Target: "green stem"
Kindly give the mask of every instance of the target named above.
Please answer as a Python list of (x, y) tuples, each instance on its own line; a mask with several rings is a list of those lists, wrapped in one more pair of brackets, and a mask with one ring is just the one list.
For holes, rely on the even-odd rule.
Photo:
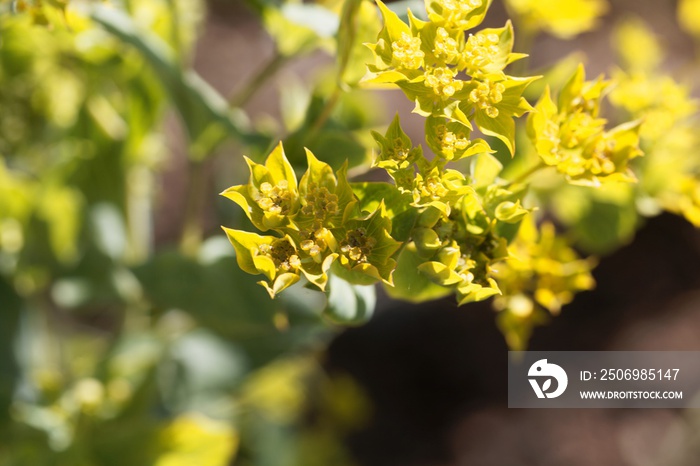
[[(509, 17), (514, 18), (514, 28), (516, 32), (516, 51), (519, 53), (526, 53), (529, 55), (533, 48), (533, 47), (537, 33), (534, 29), (524, 26), (522, 22), (516, 20), (517, 16), (511, 13)], [(527, 76), (530, 69), (530, 57), (528, 56), (512, 64), (510, 69), (512, 74), (518, 76)]]
[(190, 176), (185, 209), (185, 216), (180, 243), (180, 248), (183, 253), (187, 255), (195, 255), (202, 240), (201, 212), (204, 199), (204, 189), (206, 178), (205, 164), (201, 161), (190, 161)]
[(171, 12), (172, 23), (171, 38), (175, 52), (176, 59), (182, 68), (184, 62), (183, 51), (183, 45), (181, 35), (180, 33), (181, 27), (180, 17), (177, 2), (174, 0), (167, 0), (168, 6)]
[(139, 263), (146, 260), (150, 253), (153, 229), (152, 220), (152, 204), (151, 200), (152, 188), (152, 175), (146, 167), (140, 165), (130, 169), (127, 174), (126, 216), (127, 249), (125, 259), (127, 263)]
[(340, 86), (336, 86), (333, 92), (329, 97), (324, 107), (316, 119), (310, 127), (309, 136), (308, 134), (309, 139), (313, 139), (326, 123), (336, 106), (342, 94), (342, 90)]
[(534, 174), (539, 171), (547, 167), (547, 165), (543, 162), (541, 162), (527, 170), (514, 179), (509, 182), (507, 186), (509, 186), (520, 183), (524, 182)]
[(230, 107), (239, 108), (246, 104), (255, 93), (286, 63), (288, 58), (276, 52), (273, 56), (248, 82), (240, 91), (232, 95), (229, 99)]

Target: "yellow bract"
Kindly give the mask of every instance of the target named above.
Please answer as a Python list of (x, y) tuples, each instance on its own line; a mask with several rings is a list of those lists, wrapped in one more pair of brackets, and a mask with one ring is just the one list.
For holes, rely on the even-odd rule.
[(549, 223), (542, 224), (538, 229), (532, 220), (525, 220), (521, 226), (519, 234), (513, 244), (509, 246), (510, 256), (507, 260), (494, 264), (493, 273), (501, 288), (503, 294), (494, 298), (494, 306), (502, 312), (499, 322), (511, 348), (523, 349), (532, 327), (542, 321), (542, 316), (538, 314), (538, 309), (544, 309), (552, 314), (558, 314), (563, 306), (571, 302), (577, 292), (593, 289), (595, 282), (590, 272), (595, 267), (595, 261), (591, 259), (580, 259), (563, 237), (558, 236), (553, 225)]
[(574, 184), (597, 186), (606, 181), (632, 181), (636, 179), (628, 166), (630, 160), (642, 155), (639, 145), (639, 121), (625, 123), (609, 130), (605, 128), (606, 120), (599, 117), (600, 104), (608, 83), (600, 78), (594, 81), (585, 81), (585, 70), (581, 66), (560, 92), (557, 105), (547, 89), (528, 119), (528, 133), (542, 162), (553, 167), (566, 176), (568, 181)]
[(347, 179), (347, 163), (335, 173), (328, 164), (320, 161), (307, 149), (308, 169), (299, 182), (284, 152), (280, 143), (262, 165), (248, 160), (251, 175), (248, 184), (231, 187), (221, 193), (242, 207), (254, 226), (263, 231), (270, 231), (275, 234), (264, 236), (252, 232), (223, 228), (234, 247), (239, 267), (247, 273), (264, 275), (266, 279), (259, 282), (273, 298), (279, 293), (300, 280), (302, 276), (322, 290), (326, 288), (330, 266), (337, 260), (346, 268), (372, 281), (381, 280), (389, 284), (395, 263), (391, 257), (401, 244), (390, 237), (391, 221), (382, 204), (372, 213), (358, 211), (356, 198)]

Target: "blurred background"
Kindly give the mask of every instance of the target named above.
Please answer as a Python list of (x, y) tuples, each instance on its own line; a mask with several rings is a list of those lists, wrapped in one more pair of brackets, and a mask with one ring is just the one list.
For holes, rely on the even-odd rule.
[[(280, 138), (295, 169), (304, 169), (303, 146), (336, 168), (348, 159), (354, 179), (378, 179), (365, 168), (375, 147), (369, 130), (383, 131), (397, 111), (416, 144), (423, 139), (423, 119), (410, 113), (413, 106), (398, 90), (366, 90), (360, 84), (368, 54), (360, 44), (375, 41), (380, 25), (375, 8), (368, 1), (352, 37), (353, 49), (343, 64), (336, 37), (342, 29), (343, 0), (299, 3), (268, 0), (10, 1), (0, 0), (0, 466), (168, 465), (225, 466), (631, 465), (700, 465), (700, 413), (680, 410), (507, 410), (507, 344), (488, 302), (457, 307), (453, 297), (416, 305), (390, 299), (382, 289), (358, 291), (339, 309), (322, 294), (294, 286), (272, 302), (255, 277), (242, 273), (220, 225), (241, 228), (247, 221), (238, 208), (217, 193), (248, 178), (242, 154), (260, 161)], [(578, 215), (563, 216), (582, 251), (599, 256), (595, 290), (583, 293), (558, 316), (532, 331), (528, 348), (540, 350), (700, 350), (700, 235), (690, 221), (662, 210), (648, 199), (607, 193), (587, 202)], [(496, 28), (512, 17), (516, 28), (516, 51), (531, 50), (527, 69), (534, 74), (585, 62), (589, 76), (621, 72), (630, 49), (654, 63), (645, 71), (696, 83), (700, 4), (694, 1), (598, 0), (572, 2), (566, 18), (549, 18), (524, 0), (494, 1), (484, 26)], [(645, 32), (625, 48), (621, 27), (642, 24)], [(695, 138), (688, 136), (681, 158), (698, 158)], [(422, 10), (422, 2), (391, 2), (394, 11)], [(667, 104), (690, 105), (689, 93)], [(554, 200), (552, 210), (573, 208)], [(575, 189), (566, 196), (584, 199)]]

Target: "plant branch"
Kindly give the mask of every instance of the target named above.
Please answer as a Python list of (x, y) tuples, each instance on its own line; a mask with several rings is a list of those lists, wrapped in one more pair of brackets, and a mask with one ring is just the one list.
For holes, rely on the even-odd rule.
[(171, 40), (173, 44), (173, 48), (175, 51), (176, 59), (182, 68), (184, 61), (183, 43), (181, 35), (181, 24), (179, 11), (177, 2), (174, 0), (167, 0), (168, 6), (171, 12), (171, 17), (172, 21)]
[(543, 162), (539, 162), (538, 164), (532, 167), (521, 174), (514, 179), (509, 182), (507, 186), (509, 186), (520, 183), (524, 182), (534, 174), (539, 171), (547, 167), (547, 165)]
[(202, 239), (201, 210), (204, 200), (204, 189), (206, 178), (205, 166), (203, 161), (190, 161), (190, 170), (189, 185), (187, 191), (185, 214), (180, 242), (180, 248), (183, 253), (187, 255), (192, 255), (196, 253)]
[(313, 138), (323, 127), (330, 117), (342, 94), (342, 90), (340, 86), (336, 86), (332, 94), (330, 95), (318, 117), (315, 119), (310, 127), (309, 138)]
[(238, 92), (232, 95), (229, 99), (229, 105), (235, 108), (239, 108), (246, 104), (250, 99), (287, 61), (288, 58), (276, 52), (273, 56), (263, 67), (259, 69), (243, 88)]

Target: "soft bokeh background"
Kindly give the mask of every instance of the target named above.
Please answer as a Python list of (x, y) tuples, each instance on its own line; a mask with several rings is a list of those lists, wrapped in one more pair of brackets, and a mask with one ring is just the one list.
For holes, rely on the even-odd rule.
[[(508, 410), (506, 406), (506, 343), (488, 303), (456, 307), (453, 298), (414, 306), (388, 299), (379, 289), (374, 317), (359, 328), (339, 327), (324, 316), (325, 296), (300, 288), (289, 289), (273, 302), (238, 266), (219, 225), (243, 225), (239, 210), (216, 193), (247, 178), (241, 155), (259, 159), (282, 137), (292, 161), (306, 144), (336, 167), (347, 157), (356, 168), (370, 155), (369, 129), (382, 130), (398, 110), (406, 131), (419, 142), (424, 120), (410, 113), (412, 105), (397, 91), (343, 93), (319, 135), (309, 134), (334, 90), (333, 17), (312, 9), (320, 26), (309, 39), (275, 16), (275, 2), (145, 0), (117, 2), (71, 2), (64, 19), (60, 0), (32, 10), (32, 2), (1, 2), (0, 31), (0, 465), (202, 465), (548, 465), (696, 465), (700, 460), (700, 414), (676, 410)], [(599, 287), (581, 295), (548, 324), (535, 330), (529, 347), (544, 350), (700, 350), (700, 234), (682, 217), (664, 214), (646, 221), (617, 218), (609, 244), (595, 228), (587, 243), (606, 251), (594, 273)], [(618, 61), (611, 38), (618, 22), (631, 16), (645, 20), (664, 46), (663, 69), (683, 82), (697, 81), (696, 50), (692, 35), (679, 29), (677, 2), (609, 0), (609, 10), (594, 30), (566, 39), (546, 33), (532, 34), (530, 69), (537, 70), (580, 50), (590, 75), (613, 71)], [(504, 4), (495, 0), (485, 25), (500, 26), (508, 18)], [(355, 309), (374, 309), (374, 296), (357, 296)], [(343, 2), (324, 2), (336, 14)], [(27, 8), (13, 17), (8, 9)]]

